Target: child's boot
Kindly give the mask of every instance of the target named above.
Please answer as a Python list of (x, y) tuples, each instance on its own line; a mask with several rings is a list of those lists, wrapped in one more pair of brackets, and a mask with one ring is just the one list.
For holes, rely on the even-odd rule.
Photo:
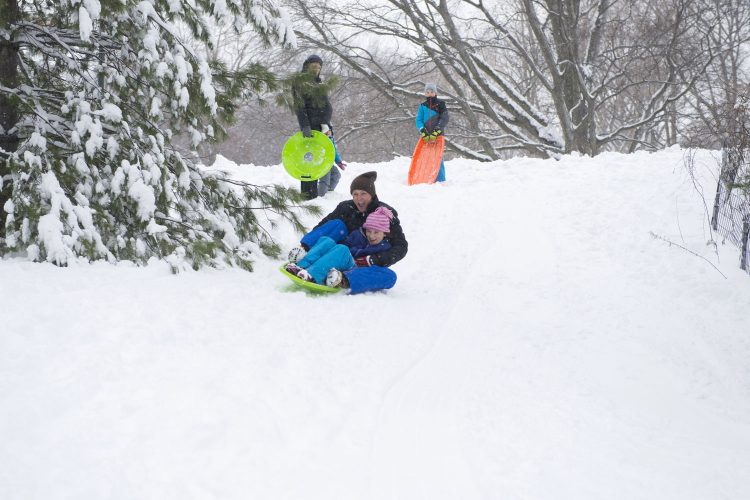
[(333, 268), (327, 273), (326, 280), (326, 285), (330, 287), (337, 288), (348, 288), (349, 284), (347, 279), (343, 272), (337, 269)]
[(295, 263), (304, 258), (307, 252), (303, 247), (299, 246), (291, 249), (288, 255), (288, 261), (291, 263)]
[(297, 277), (309, 282), (315, 282), (313, 278), (306, 269), (301, 269), (296, 273)]
[(297, 274), (302, 268), (297, 265), (297, 264), (293, 262), (289, 262), (285, 267), (285, 270), (289, 273), (296, 276)]

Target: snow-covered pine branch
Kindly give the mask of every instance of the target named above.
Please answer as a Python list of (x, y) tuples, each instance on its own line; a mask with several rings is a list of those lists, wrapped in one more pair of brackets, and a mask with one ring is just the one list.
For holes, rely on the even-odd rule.
[[(154, 257), (168, 259), (174, 267), (234, 264), (250, 269), (253, 252), (275, 253), (279, 250), (268, 228), (283, 218), (300, 229), (297, 193), (280, 186), (261, 187), (233, 181), (221, 172), (207, 170), (177, 151), (172, 142), (177, 135), (189, 135), (194, 146), (221, 138), (241, 99), (257, 91), (276, 88), (275, 77), (262, 66), (249, 65), (231, 70), (221, 61), (207, 59), (197, 44), (211, 45), (211, 27), (220, 21), (239, 31), (250, 25), (265, 43), (292, 44), (296, 41), (287, 16), (272, 0), (174, 0), (168, 3), (148, 0), (127, 0), (104, 9), (98, 0), (24, 3), (17, 17), (0, 27), (0, 35), (8, 37), (17, 49), (18, 59), (12, 61), (13, 78), (0, 78), (0, 106), (15, 111), (17, 118), (8, 130), (18, 140), (16, 150), (7, 151), (5, 161), (10, 173), (11, 197), (3, 203), (6, 215), (0, 252), (26, 252), (30, 258), (63, 265), (73, 258), (146, 261)], [(262, 220), (257, 213), (268, 212)]]

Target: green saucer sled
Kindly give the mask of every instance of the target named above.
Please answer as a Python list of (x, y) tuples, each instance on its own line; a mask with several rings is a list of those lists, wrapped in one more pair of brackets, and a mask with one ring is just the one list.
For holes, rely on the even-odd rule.
[(337, 293), (343, 290), (339, 288), (328, 287), (328, 286), (306, 281), (288, 272), (285, 268), (286, 263), (280, 267), (280, 271), (290, 279), (291, 279), (294, 284), (306, 289), (306, 290), (318, 293)]
[(325, 176), (333, 165), (335, 158), (335, 150), (332, 142), (326, 135), (318, 131), (312, 131), (313, 137), (305, 138), (301, 132), (297, 132), (286, 141), (282, 151), (282, 163), (287, 173), (296, 179), (303, 181), (313, 181)]

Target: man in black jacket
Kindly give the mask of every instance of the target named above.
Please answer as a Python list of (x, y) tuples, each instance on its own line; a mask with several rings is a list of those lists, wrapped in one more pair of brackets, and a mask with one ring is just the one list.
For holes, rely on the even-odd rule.
[(354, 259), (358, 267), (343, 273), (352, 293), (392, 288), (396, 281), (396, 274), (388, 268), (403, 258), (408, 250), (408, 243), (401, 227), (397, 212), (389, 205), (380, 201), (377, 196), (374, 183), (377, 177), (377, 171), (363, 173), (352, 181), (350, 189), (353, 199), (339, 203), (335, 209), (321, 220), (313, 229), (302, 238), (300, 246), (291, 250), (289, 254), (289, 262), (299, 261), (321, 236), (328, 236), (338, 240), (343, 236), (326, 234), (319, 230), (326, 222), (336, 219), (343, 221), (349, 232), (362, 227), (368, 215), (381, 206), (387, 207), (393, 214), (386, 240), (390, 243), (390, 249), (373, 255), (365, 256)]
[[(312, 130), (324, 132), (329, 129), (333, 110), (320, 75), (323, 63), (321, 57), (317, 55), (311, 55), (304, 62), (302, 68), (303, 77), (298, 79), (292, 90), (294, 105), (300, 129), (305, 137), (312, 137)], [(318, 196), (317, 181), (301, 181), (301, 192), (309, 199), (313, 199)]]

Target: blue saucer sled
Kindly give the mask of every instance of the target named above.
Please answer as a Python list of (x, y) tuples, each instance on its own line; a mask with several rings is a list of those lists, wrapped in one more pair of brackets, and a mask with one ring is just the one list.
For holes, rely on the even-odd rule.
[(328, 136), (318, 131), (312, 131), (312, 137), (307, 138), (300, 132), (295, 133), (286, 142), (282, 151), (282, 164), (289, 175), (300, 181), (314, 181), (326, 175), (333, 166), (335, 159), (335, 148)]
[(343, 290), (340, 288), (328, 287), (328, 286), (306, 281), (288, 272), (285, 268), (286, 264), (279, 268), (280, 272), (286, 276), (296, 285), (314, 293), (337, 293)]

